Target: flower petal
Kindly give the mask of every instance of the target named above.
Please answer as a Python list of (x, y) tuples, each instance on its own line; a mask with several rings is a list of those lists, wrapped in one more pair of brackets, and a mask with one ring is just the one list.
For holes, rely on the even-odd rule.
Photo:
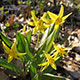
[(16, 52), (16, 42), (15, 40), (11, 48), (12, 51)]
[(53, 63), (52, 62), (51, 67), (56, 70), (57, 69), (55, 64)]
[(54, 23), (58, 16), (55, 14), (49, 11), (47, 11), (48, 14), (53, 21), (53, 23)]
[(43, 30), (40, 30), (44, 35), (45, 31)]
[(45, 65), (41, 71), (42, 73), (49, 65), (48, 63), (46, 66)]
[(16, 56), (13, 58), (20, 60), (21, 62), (21, 58), (20, 58)]
[(62, 4), (61, 7), (58, 17), (62, 17), (64, 13), (64, 8)]
[(22, 31), (23, 32), (27, 31), (26, 30), (26, 25), (24, 25)]
[(46, 57), (48, 61), (52, 58), (50, 55), (51, 54), (45, 54)]
[(55, 24), (54, 29), (55, 34), (58, 30), (59, 28), (59, 25)]
[(28, 33), (29, 32), (31, 31), (29, 30), (28, 30), (24, 32), (25, 37)]
[(26, 53), (15, 53), (19, 56), (26, 55)]
[(50, 25), (44, 24), (43, 23), (44, 28), (46, 28), (50, 27)]
[(38, 31), (36, 26), (35, 28), (34, 26), (32, 34), (34, 34)]
[(13, 56), (9, 55), (8, 58), (8, 63), (9, 63), (13, 60)]
[(58, 51), (57, 51), (52, 54), (55, 56), (59, 55), (58, 54)]
[(48, 13), (44, 13), (42, 17), (41, 18), (43, 21), (47, 23), (52, 24), (53, 20), (48, 19), (46, 18), (47, 14)]
[(38, 66), (44, 66), (48, 64), (48, 62), (45, 62), (41, 64), (38, 64)]
[(35, 11), (33, 11), (35, 10), (31, 11), (32, 18), (34, 22), (38, 21), (37, 17), (35, 15)]
[(3, 45), (6, 53), (9, 54), (10, 50), (3, 41), (2, 43)]
[(34, 24), (34, 22), (32, 22), (28, 21), (27, 23), (32, 26), (36, 26)]
[(65, 55), (68, 55), (68, 53), (64, 51), (65, 52), (61, 54)]
[(69, 47), (64, 48), (64, 50), (70, 50), (76, 46), (71, 46)]
[(72, 13), (73, 12), (70, 13), (62, 18), (63, 21), (69, 17)]

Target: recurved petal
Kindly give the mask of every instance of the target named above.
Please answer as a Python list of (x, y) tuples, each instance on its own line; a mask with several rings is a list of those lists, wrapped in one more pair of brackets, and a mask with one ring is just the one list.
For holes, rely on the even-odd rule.
[(47, 18), (42, 18), (43, 21), (50, 24), (54, 23), (54, 20), (46, 19)]
[[(57, 61), (60, 57), (56, 57), (56, 56), (54, 57), (54, 61)], [(55, 57), (56, 57), (56, 58)]]
[(47, 24), (43, 24), (44, 28), (47, 28), (51, 26)]
[(52, 24), (52, 20), (46, 18), (47, 14), (48, 13), (44, 13), (42, 17), (40, 18), (45, 22), (51, 24)]
[(2, 42), (3, 45), (6, 53), (9, 54), (10, 50), (4, 42)]
[(46, 65), (45, 65), (41, 71), (42, 72), (50, 65), (48, 64)]
[(62, 18), (63, 21), (69, 17), (72, 13), (73, 12), (70, 13)]
[(17, 56), (14, 57), (14, 58), (19, 60), (22, 61), (20, 60), (22, 59)]
[(26, 30), (26, 24), (25, 26), (24, 24), (23, 29), (22, 31), (25, 32)]
[(26, 53), (15, 53), (19, 56), (27, 55), (26, 54)]
[(58, 51), (57, 51), (52, 54), (55, 56), (59, 55), (58, 54)]
[(16, 40), (15, 40), (11, 48), (11, 50), (16, 52)]
[(25, 37), (28, 33), (29, 32), (31, 31), (29, 30), (28, 30), (24, 32)]
[(41, 18), (45, 18), (47, 15), (46, 11)]
[(32, 34), (34, 34), (38, 31), (36, 26), (35, 28), (34, 26)]
[(9, 63), (13, 60), (13, 56), (10, 56), (9, 54), (8, 59), (8, 63)]
[(47, 11), (48, 14), (53, 21), (53, 24), (55, 22), (58, 17), (57, 15), (49, 11)]
[(64, 50), (70, 50), (76, 46), (71, 46), (69, 47), (64, 48)]
[(35, 10), (31, 11), (31, 13), (33, 21), (38, 21), (37, 17), (35, 15), (35, 11), (33, 11)]
[(69, 53), (65, 52), (62, 54), (69, 55), (67, 54)]
[(44, 66), (48, 64), (48, 62), (45, 62), (41, 64), (38, 64), (38, 66)]
[(42, 32), (44, 35), (45, 31), (43, 29), (39, 31)]
[(56, 70), (57, 68), (56, 69), (56, 65), (57, 64), (53, 63), (52, 62), (51, 67)]
[(61, 7), (58, 17), (62, 17), (64, 13), (64, 8), (62, 4)]
[(27, 23), (32, 26), (36, 26), (34, 24), (34, 22), (32, 22), (28, 21)]

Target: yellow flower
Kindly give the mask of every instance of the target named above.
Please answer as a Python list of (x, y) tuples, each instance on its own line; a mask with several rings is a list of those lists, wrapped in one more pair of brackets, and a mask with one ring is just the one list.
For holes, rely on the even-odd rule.
[(26, 25), (23, 25), (22, 33), (25, 37), (28, 33), (29, 31), (30, 33), (30, 30), (26, 30)]
[(32, 26), (36, 26), (33, 28), (33, 33), (31, 34), (35, 34), (38, 30), (43, 33), (44, 33), (44, 29), (50, 27), (50, 25), (44, 24), (43, 25), (43, 20), (41, 19), (38, 20), (36, 16), (35, 17), (35, 12), (33, 11), (31, 11), (33, 22), (28, 21), (28, 24)]
[(22, 60), (18, 57), (24, 55), (27, 53), (16, 53), (16, 41), (15, 41), (12, 46), (11, 49), (3, 42), (2, 43), (4, 47), (5, 52), (9, 55), (8, 58), (8, 63), (10, 63), (13, 59), (14, 58), (20, 60)]
[(47, 59), (47, 61), (43, 63), (38, 65), (39, 66), (44, 66), (42, 70), (40, 71), (44, 71), (50, 64), (52, 68), (56, 70), (56, 66), (55, 61), (59, 59), (59, 56), (58, 58), (50, 56), (50, 54), (46, 53), (45, 56)]
[[(59, 27), (59, 25), (61, 25), (65, 22), (65, 18), (66, 19), (73, 13), (70, 13), (67, 15), (63, 17), (64, 9), (63, 5), (61, 5), (61, 8), (59, 14), (57, 15), (49, 11), (47, 11), (47, 13), (44, 13), (44, 16), (42, 19), (44, 22), (52, 24), (55, 23), (55, 25), (54, 30), (57, 31)], [(49, 20), (48, 21), (45, 17), (47, 15), (48, 12), (48, 15), (49, 15), (51, 19)]]
[(56, 52), (53, 53), (54, 56), (58, 56), (58, 54), (63, 56), (63, 58), (65, 54), (66, 56), (68, 53), (64, 51), (67, 49), (61, 46), (59, 46), (53, 42), (53, 45), (56, 51)]

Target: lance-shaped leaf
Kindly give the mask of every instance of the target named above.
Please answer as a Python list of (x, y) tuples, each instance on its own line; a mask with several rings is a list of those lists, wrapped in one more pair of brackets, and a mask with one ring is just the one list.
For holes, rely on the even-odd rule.
[(17, 44), (18, 48), (18, 51), (25, 52), (27, 53), (28, 57), (32, 58), (33, 56), (30, 50), (30, 42), (27, 40), (30, 40), (26, 38), (28, 37), (26, 37), (20, 33), (18, 33), (17, 36), (16, 35), (18, 46)]
[(58, 76), (48, 73), (45, 73), (41, 76), (43, 77), (39, 80), (45, 80), (43, 79), (52, 80), (71, 80), (69, 79), (64, 77)]
[(0, 66), (2, 66), (9, 69), (14, 71), (19, 74), (22, 74), (22, 71), (16, 66), (12, 63), (9, 63), (5, 60), (0, 58)]
[(0, 32), (0, 35), (3, 42), (7, 44), (7, 46), (11, 47), (12, 46), (12, 42), (10, 41)]

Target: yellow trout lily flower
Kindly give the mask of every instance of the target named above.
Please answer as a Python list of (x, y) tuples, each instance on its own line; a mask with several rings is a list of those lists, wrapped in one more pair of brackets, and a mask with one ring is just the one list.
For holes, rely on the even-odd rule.
[(32, 15), (33, 22), (28, 21), (28, 24), (32, 26), (36, 26), (33, 28), (33, 33), (31, 34), (35, 34), (38, 30), (43, 33), (44, 33), (44, 29), (48, 28), (49, 27), (51, 26), (47, 24), (43, 24), (43, 20), (41, 19), (38, 20), (36, 16), (35, 17), (35, 12), (33, 11), (31, 11), (31, 15)]
[(46, 53), (45, 56), (47, 59), (47, 61), (43, 63), (38, 65), (39, 66), (44, 66), (42, 70), (40, 71), (44, 71), (50, 64), (52, 68), (56, 70), (56, 66), (55, 61), (59, 59), (60, 58), (53, 57), (49, 55), (51, 54)]
[(59, 46), (53, 42), (53, 45), (56, 51), (56, 52), (53, 53), (54, 56), (58, 56), (58, 54), (63, 56), (63, 58), (65, 54), (66, 55), (69, 53), (65, 52), (66, 48), (63, 47), (59, 45)]
[(70, 13), (67, 15), (63, 17), (64, 12), (64, 8), (62, 4), (61, 7), (59, 14), (57, 15), (49, 11), (47, 11), (47, 12), (51, 19), (49, 20), (46, 19), (45, 16), (48, 14), (44, 13), (44, 16), (42, 19), (44, 22), (52, 24), (55, 23), (55, 25), (54, 30), (57, 31), (59, 27), (59, 25), (61, 25), (65, 22), (65, 18), (66, 19), (73, 13)]
[(4, 47), (5, 52), (9, 55), (8, 58), (8, 63), (10, 63), (13, 59), (14, 58), (20, 60), (22, 60), (18, 57), (24, 55), (27, 53), (16, 53), (16, 41), (15, 41), (12, 46), (11, 49), (3, 42), (2, 43)]

